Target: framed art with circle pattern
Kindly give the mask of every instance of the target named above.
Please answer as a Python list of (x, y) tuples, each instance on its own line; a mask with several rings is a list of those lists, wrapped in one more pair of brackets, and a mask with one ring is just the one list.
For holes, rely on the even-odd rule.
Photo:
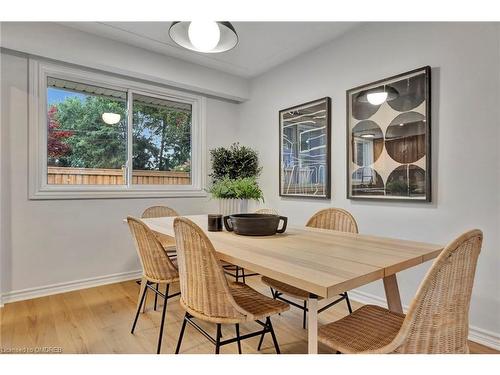
[(346, 92), (347, 102), (347, 199), (380, 199), (431, 202), (431, 68), (427, 66), (351, 89)]

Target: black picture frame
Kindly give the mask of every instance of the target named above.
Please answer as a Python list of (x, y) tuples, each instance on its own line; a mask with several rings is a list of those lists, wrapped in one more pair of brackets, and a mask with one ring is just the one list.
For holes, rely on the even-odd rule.
[[(415, 69), (386, 78), (356, 87), (346, 91), (346, 195), (347, 199), (358, 200), (364, 200), (408, 202), (432, 202), (432, 194), (431, 133), (432, 126), (431, 111), (432, 106), (431, 93), (431, 66), (425, 66), (420, 68)], [(390, 173), (383, 185), (383, 193), (377, 193), (377, 188), (372, 190), (376, 193), (364, 194), (353, 194), (353, 182), (352, 184), (354, 170), (353, 149), (353, 134), (354, 126), (363, 121), (369, 121), (375, 116), (377, 112), (365, 119), (354, 118), (352, 112), (354, 95), (362, 96), (374, 88), (384, 86), (396, 85), (406, 79), (410, 85), (410, 78), (422, 75), (425, 86), (423, 90), (424, 100), (417, 107), (400, 111), (393, 110), (398, 116), (411, 112), (420, 106), (425, 102), (425, 110), (419, 114), (425, 117), (422, 121), (425, 122), (425, 139), (423, 143), (425, 146), (425, 161), (418, 159), (419, 167), (415, 166), (414, 163), (407, 162), (399, 163), (402, 166), (407, 166), (407, 191), (409, 195), (411, 190), (410, 166), (413, 166), (414, 174), (425, 164), (425, 185), (423, 195), (419, 196), (420, 190), (413, 196), (400, 195), (402, 196), (395, 195), (393, 191), (388, 195), (387, 182), (389, 181)], [(382, 153), (389, 154), (386, 147), (387, 143), (386, 132), (383, 132), (384, 139)], [(372, 167), (375, 172), (375, 179), (381, 178), (376, 169)], [(394, 126), (387, 122), (382, 124), (382, 128), (386, 126)], [(398, 163), (389, 156), (393, 165)], [(387, 177), (388, 172), (384, 169), (384, 173)], [(363, 169), (366, 167), (360, 167), (358, 169)], [(396, 172), (394, 168), (391, 173)], [(412, 90), (408, 88), (408, 93)], [(395, 121), (397, 117), (391, 120)], [(385, 103), (380, 105), (381, 108)], [(353, 125), (356, 120), (358, 122)]]
[[(279, 111), (279, 190), (279, 197), (296, 198), (331, 199), (331, 97), (324, 97), (319, 99), (314, 100), (287, 108)], [(325, 129), (323, 137), (324, 136), (325, 140), (321, 146), (325, 150), (324, 161), (321, 165), (325, 175), (321, 178), (319, 169), (312, 173), (312, 178), (316, 178), (316, 181), (322, 180), (324, 184), (312, 184), (313, 188), (301, 188), (298, 193), (296, 188), (290, 189), (290, 183), (285, 183), (284, 178), (293, 178), (293, 170), (290, 176), (284, 176), (283, 149), (283, 126), (284, 116), (294, 111), (303, 111), (307, 112), (307, 108), (313, 108), (324, 104), (324, 109), (320, 110), (325, 112), (325, 116), (323, 121)], [(312, 116), (307, 115), (310, 119), (307, 121), (313, 121)], [(315, 122), (320, 123), (320, 121)]]

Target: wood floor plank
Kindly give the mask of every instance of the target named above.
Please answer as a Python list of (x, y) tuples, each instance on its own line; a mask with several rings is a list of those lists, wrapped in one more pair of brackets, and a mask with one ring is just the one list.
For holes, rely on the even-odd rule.
[[(24, 348), (61, 347), (63, 353), (155, 353), (162, 309), (152, 310), (153, 298), (148, 299), (148, 306), (145, 313), (140, 315), (135, 334), (131, 335), (130, 330), (135, 311), (139, 287), (134, 281), (130, 281), (8, 304), (0, 312), (0, 345), (3, 349)], [(302, 312), (294, 307), (280, 316), (276, 316), (272, 318), (282, 353), (291, 353), (303, 354), (307, 353), (307, 331), (302, 328)], [(167, 302), (167, 317), (162, 345), (162, 353), (174, 353), (177, 340), (184, 313), (178, 301), (178, 296)], [(187, 326), (181, 350), (182, 353), (214, 353), (214, 346), (193, 328)], [(243, 354), (255, 353), (274, 354), (272, 339), (266, 335), (261, 351), (257, 353), (258, 337), (242, 341)], [(345, 304), (341, 303), (319, 315), (319, 325), (344, 317), (348, 313)], [(259, 282), (260, 277), (251, 277), (247, 279), (249, 285), (265, 294), (269, 295), (269, 289)], [(472, 342), (470, 348), (472, 353), (499, 353), (494, 350)], [(259, 329), (258, 325), (252, 322), (240, 325), (242, 334)], [(234, 336), (234, 325), (223, 326), (223, 336), (227, 338)], [(221, 353), (237, 353), (237, 344), (230, 344), (222, 347)], [(201, 325), (214, 336), (215, 330), (214, 325), (202, 322)], [(319, 344), (319, 353), (329, 353), (329, 349)], [(353, 309), (360, 308), (360, 304), (352, 301)]]

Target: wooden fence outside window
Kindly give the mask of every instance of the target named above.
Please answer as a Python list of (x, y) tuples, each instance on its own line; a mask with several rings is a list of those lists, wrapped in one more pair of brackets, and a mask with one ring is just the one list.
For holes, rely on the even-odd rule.
[[(47, 183), (53, 185), (124, 185), (124, 171), (121, 169), (105, 169), (83, 168), (59, 167), (48, 167)], [(191, 185), (190, 172), (161, 171), (135, 170), (132, 174), (132, 184), (137, 184), (142, 185), (146, 184), (151, 185)]]

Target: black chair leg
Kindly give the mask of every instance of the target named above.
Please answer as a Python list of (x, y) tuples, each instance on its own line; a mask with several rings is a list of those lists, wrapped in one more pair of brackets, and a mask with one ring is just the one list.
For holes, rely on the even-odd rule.
[(243, 269), (242, 267), (242, 272), (243, 284), (246, 284), (245, 271), (244, 267)]
[(221, 333), (221, 324), (217, 324), (216, 342), (215, 345), (215, 354), (219, 354), (220, 352)]
[(235, 281), (238, 282), (239, 282), (239, 267), (237, 266), (235, 266)]
[(133, 334), (135, 329), (140, 312), (143, 304), (144, 304), (147, 290), (148, 289), (147, 286), (146, 286), (141, 297), (141, 299), (139, 305), (138, 307), (137, 305), (137, 309), (134, 321), (132, 326), (131, 333)]
[(277, 339), (272, 325), (270, 317), (269, 317), (267, 318), (266, 319), (266, 323), (268, 324), (271, 334), (275, 349), (276, 353), (276, 354), (280, 354), (280, 351)]
[(265, 333), (264, 331), (261, 335), (257, 349), (259, 352), (261, 349), (261, 348), (265, 334)]
[(351, 313), (352, 315), (352, 309), (349, 298), (347, 292), (345, 292), (345, 296), (348, 309), (350, 315)]
[(308, 301), (304, 300), (304, 306), (303, 304), (304, 309), (303, 314), (303, 329), (306, 329), (306, 325), (307, 311), (307, 302)]
[(272, 287), (270, 287), (271, 292), (273, 300), (274, 299), (276, 299), (276, 296), (274, 291)]
[[(154, 305), (154, 311), (156, 311), (157, 307), (158, 294), (156, 293), (155, 292)], [(158, 291), (159, 285), (160, 284), (156, 283), (156, 291)]]
[[(160, 354), (162, 341), (163, 332), (165, 319), (166, 315), (167, 301), (168, 296), (169, 284), (167, 284), (167, 293), (165, 296), (162, 313), (159, 336), (157, 348), (157, 354)], [(155, 302), (156, 300), (157, 295), (155, 292)], [(157, 283), (157, 287), (158, 289), (158, 285)]]
[(236, 334), (238, 349), (238, 354), (242, 354), (241, 346), (240, 335), (239, 324), (235, 324)]
[[(273, 290), (273, 288), (270, 288), (272, 293), (273, 299), (275, 299), (276, 301), (277, 297), (279, 297), (279, 291), (277, 290)], [(277, 314), (281, 316), (281, 313), (279, 313)]]
[(262, 333), (262, 335), (261, 335), (257, 349), (259, 352), (261, 349), (261, 348), (265, 334), (266, 333)]
[(176, 348), (175, 354), (178, 354), (180, 350), (181, 345), (185, 329), (187, 322), (187, 318), (188, 314), (186, 313), (185, 315), (179, 336), (178, 341)]

